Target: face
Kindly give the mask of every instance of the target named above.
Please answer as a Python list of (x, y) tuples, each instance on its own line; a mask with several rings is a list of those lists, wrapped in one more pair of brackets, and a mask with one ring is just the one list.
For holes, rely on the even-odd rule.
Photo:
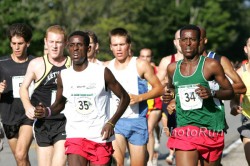
[(149, 62), (151, 62), (152, 57), (151, 52), (150, 50), (143, 49), (140, 51), (140, 55), (139, 58), (145, 60)]
[(182, 51), (179, 43), (180, 37), (180, 30), (178, 30), (175, 35), (174, 44), (176, 48), (177, 52), (181, 53), (182, 55)]
[(191, 58), (198, 54), (199, 43), (200, 39), (199, 41), (197, 37), (197, 32), (194, 30), (183, 30), (181, 36), (180, 41), (179, 41), (181, 49), (183, 54), (186, 58), (190, 57)]
[(247, 41), (247, 43), (245, 47), (244, 45), (244, 50), (249, 60), (250, 58), (250, 37)]
[(85, 46), (83, 40), (84, 40), (82, 36), (79, 36), (78, 35), (70, 37), (69, 41), (68, 42), (68, 50), (73, 63), (73, 64), (78, 65), (80, 65), (84, 63), (87, 58), (87, 53), (90, 48), (90, 47)]
[(89, 59), (90, 58), (94, 58), (98, 50), (99, 46), (99, 44), (98, 43), (94, 43), (93, 39), (89, 36), (90, 40), (90, 45), (89, 43), (90, 49), (90, 50), (87, 55)]
[(47, 38), (45, 38), (45, 44), (47, 47), (48, 55), (53, 59), (59, 58), (59, 57), (63, 56), (63, 52), (65, 47), (65, 41), (64, 36), (65, 35), (52, 32), (49, 32), (47, 36)]
[(19, 36), (15, 36), (11, 38), (10, 46), (11, 46), (13, 54), (16, 57), (20, 57), (24, 55), (26, 55), (27, 47), (29, 47), (30, 43), (25, 42), (24, 38)]
[(126, 41), (126, 37), (122, 36), (113, 36), (112, 35), (111, 40), (110, 48), (113, 53), (113, 54), (117, 60), (122, 60), (126, 59), (129, 55), (130, 49), (130, 43), (129, 45)]

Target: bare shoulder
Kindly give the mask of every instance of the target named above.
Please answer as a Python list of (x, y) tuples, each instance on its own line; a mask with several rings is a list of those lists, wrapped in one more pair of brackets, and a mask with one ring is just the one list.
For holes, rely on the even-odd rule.
[(176, 71), (176, 66), (177, 62), (172, 62), (174, 63), (170, 63), (167, 67), (167, 75), (171, 77), (173, 76), (175, 69)]
[(148, 62), (139, 58), (138, 59), (137, 57), (136, 62), (137, 67), (142, 68), (149, 67), (147, 66), (152, 67), (152, 65)]
[(206, 60), (205, 61), (206, 65), (208, 63), (212, 65), (213, 64), (219, 64), (219, 63), (216, 59), (210, 58), (205, 58)]
[(176, 67), (177, 62), (173, 62), (169, 64), (167, 68), (169, 72), (169, 70), (174, 70)]
[(33, 59), (29, 62), (32, 63), (41, 63), (42, 62), (43, 64), (43, 57), (37, 57)]
[(136, 62), (136, 66), (137, 70), (138, 73), (141, 78), (144, 78), (144, 74), (154, 74), (153, 66), (148, 62), (144, 60), (137, 58)]
[(221, 61), (229, 61), (229, 59), (225, 56), (221, 56)]
[(33, 59), (32, 59), (29, 64), (29, 66), (30, 70), (36, 71), (34, 70), (40, 70), (44, 68), (44, 61), (42, 57), (37, 57)]
[(225, 56), (221, 56), (221, 63), (225, 64), (223, 63), (225, 63), (232, 66), (231, 61)]
[(171, 55), (169, 55), (167, 56), (162, 58), (159, 65), (159, 71), (162, 72), (166, 70), (167, 70), (168, 65), (171, 63)]
[(221, 56), (221, 61), (220, 62), (225, 72), (225, 73), (229, 74), (228, 73), (233, 71), (234, 69), (234, 67), (230, 60), (225, 56)]
[(216, 60), (212, 58), (206, 58), (205, 63), (205, 68), (212, 71), (217, 70), (220, 66), (222, 69), (222, 65)]
[(166, 65), (170, 64), (171, 60), (171, 55), (169, 55), (164, 57), (163, 57), (160, 62), (160, 64), (165, 65)]

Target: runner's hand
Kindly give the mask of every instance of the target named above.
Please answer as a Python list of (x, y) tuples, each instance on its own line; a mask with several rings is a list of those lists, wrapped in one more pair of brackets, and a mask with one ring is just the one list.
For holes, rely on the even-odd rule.
[(199, 98), (206, 99), (208, 98), (211, 97), (211, 93), (210, 89), (206, 88), (203, 86), (199, 84), (198, 86), (197, 84), (198, 88), (194, 91), (201, 97)]
[(173, 99), (175, 98), (174, 90), (172, 89), (166, 89), (162, 96), (162, 99), (164, 103), (168, 103)]
[(170, 115), (176, 111), (176, 105), (175, 100), (171, 100), (167, 106), (168, 115), (169, 113)]
[(45, 117), (46, 109), (46, 107), (41, 103), (39, 103), (39, 105), (35, 107), (34, 116), (34, 118), (38, 118), (39, 119)]
[(7, 86), (6, 80), (2, 80), (4, 81), (0, 82), (0, 94), (3, 93), (4, 89), (5, 90)]
[(103, 128), (101, 132), (102, 138), (102, 140), (108, 140), (113, 134), (114, 136), (114, 128), (111, 124), (107, 123), (106, 123)]
[(231, 108), (231, 112), (230, 113), (235, 116), (239, 114), (242, 114), (242, 107), (237, 105), (236, 105), (232, 107)]
[(34, 120), (34, 111), (35, 109), (32, 105), (31, 107), (27, 109), (25, 113), (28, 118), (32, 120)]

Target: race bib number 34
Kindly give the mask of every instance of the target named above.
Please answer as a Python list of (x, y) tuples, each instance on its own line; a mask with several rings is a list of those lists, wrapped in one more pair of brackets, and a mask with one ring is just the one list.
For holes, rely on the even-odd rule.
[(197, 86), (191, 86), (189, 87), (182, 87), (178, 88), (178, 90), (180, 101), (181, 108), (184, 110), (188, 110), (199, 109), (202, 107), (203, 99), (198, 96), (199, 95), (195, 93), (195, 89), (197, 89)]

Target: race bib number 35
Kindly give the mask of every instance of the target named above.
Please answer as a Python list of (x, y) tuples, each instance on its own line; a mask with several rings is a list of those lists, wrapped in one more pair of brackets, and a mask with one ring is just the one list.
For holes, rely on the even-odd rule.
[(178, 88), (178, 90), (180, 101), (181, 108), (184, 110), (188, 110), (199, 109), (202, 107), (203, 99), (198, 96), (199, 95), (195, 93), (195, 89), (197, 89), (197, 86), (191, 86), (189, 87), (182, 87)]
[(93, 102), (90, 98), (86, 97), (79, 97), (75, 98), (75, 105), (76, 111), (84, 115), (85, 115), (89, 114), (93, 112), (95, 107), (94, 106), (94, 100)]

